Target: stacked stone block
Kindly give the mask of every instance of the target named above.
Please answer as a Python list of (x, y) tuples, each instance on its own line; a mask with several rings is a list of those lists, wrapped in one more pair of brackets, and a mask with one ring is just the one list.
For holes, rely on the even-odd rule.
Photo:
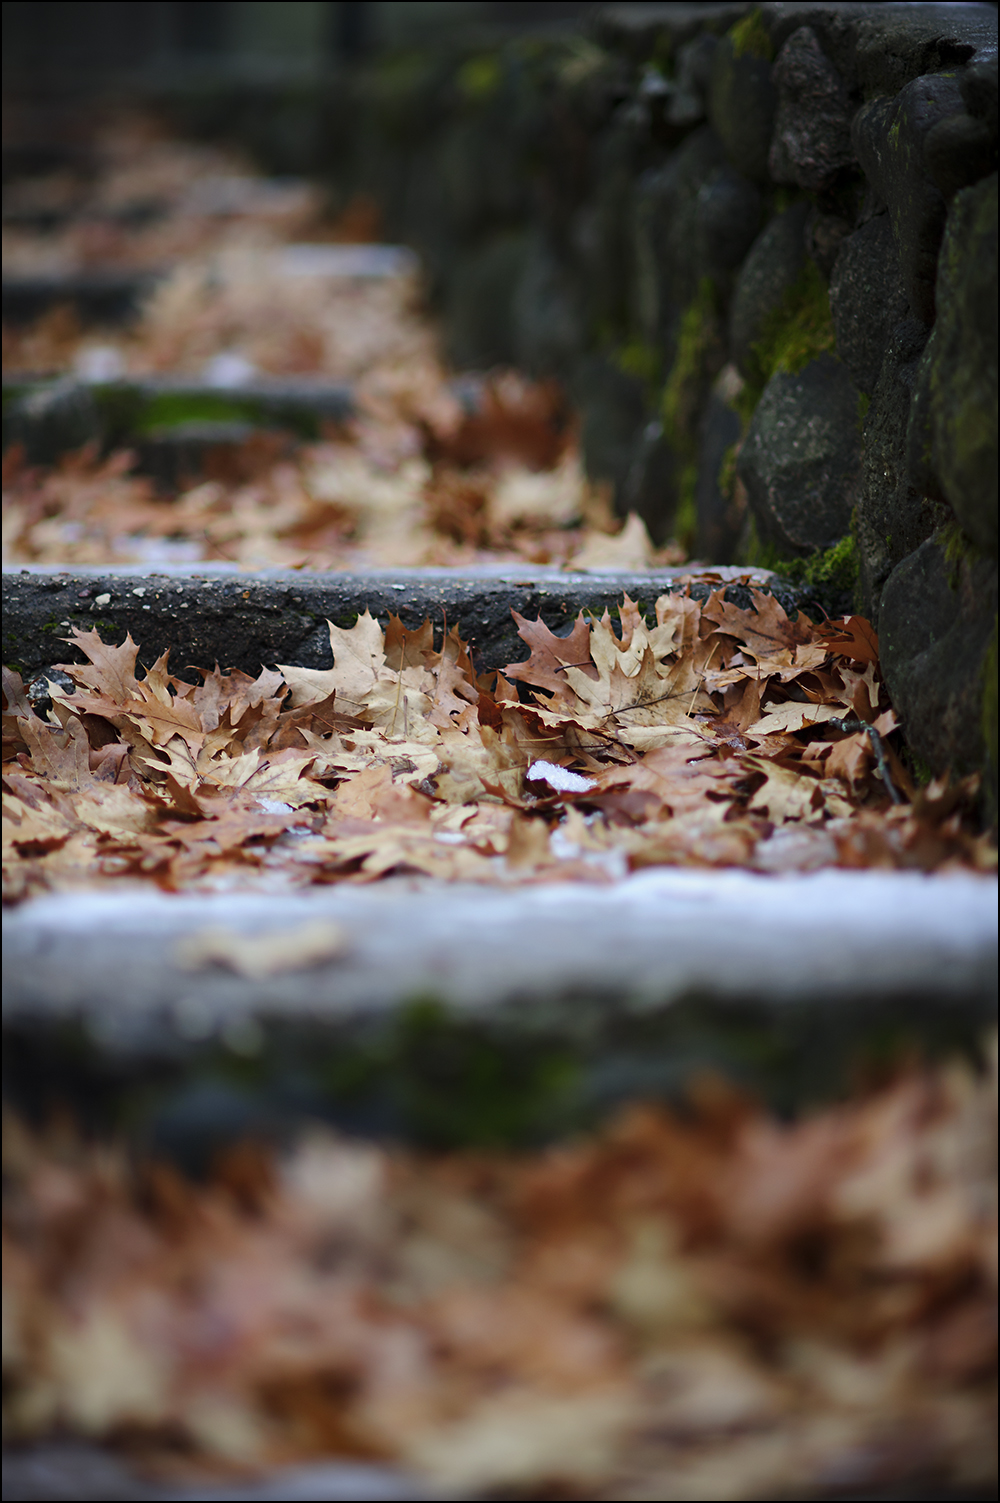
[(878, 624), (887, 676), (916, 765), (926, 772), (982, 770), (996, 787), (997, 327), (997, 13), (993, 4), (763, 4), (607, 6), (580, 32), (455, 45), (454, 53), (383, 60), (359, 93), (362, 147), (352, 167), (360, 184), (379, 193), (392, 233), (421, 248), (456, 362), (469, 367), (509, 362), (565, 381), (580, 411), (584, 454), (591, 476), (611, 484), (620, 511), (638, 510), (657, 540), (676, 534), (708, 560), (766, 564), (826, 589), (831, 609), (860, 608)]

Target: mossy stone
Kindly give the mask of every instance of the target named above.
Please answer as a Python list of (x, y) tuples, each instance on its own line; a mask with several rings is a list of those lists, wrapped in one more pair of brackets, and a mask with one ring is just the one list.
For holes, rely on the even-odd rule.
[(827, 352), (794, 374), (779, 371), (769, 381), (756, 408), (737, 465), (761, 539), (778, 549), (782, 556), (800, 556), (833, 546), (847, 533), (861, 485), (861, 445), (857, 419), (858, 394), (844, 366)]
[(923, 544), (896, 567), (883, 590), (879, 615), (881, 663), (892, 701), (899, 715), (908, 745), (937, 774), (950, 772), (962, 774), (989, 769), (988, 741), (984, 733), (984, 684), (997, 617), (997, 570), (994, 561), (969, 554), (949, 560), (945, 537), (940, 533)]
[(776, 93), (771, 80), (771, 62), (766, 54), (772, 50), (762, 27), (753, 32), (741, 21), (720, 43), (714, 54), (709, 95), (709, 119), (724, 146), (728, 158), (739, 171), (754, 181), (766, 182), (768, 173), (768, 161), (776, 104)]
[(803, 200), (771, 219), (755, 240), (739, 274), (734, 291), (730, 316), (730, 345), (732, 357), (744, 377), (752, 374), (754, 345), (762, 338), (769, 322), (782, 307), (806, 264), (805, 227), (810, 205)]
[(997, 173), (958, 194), (951, 208), (939, 266), (937, 290), (938, 320), (928, 353), (931, 441), (934, 470), (961, 526), (978, 547), (996, 558), (998, 490), (997, 218), (998, 208)]
[(902, 284), (894, 236), (888, 214), (883, 212), (868, 220), (842, 242), (830, 279), (829, 300), (836, 336), (837, 353), (844, 362), (859, 389), (870, 396), (874, 393), (891, 331), (908, 315), (909, 306)]
[(888, 207), (899, 256), (903, 284), (913, 313), (929, 324), (934, 320), (937, 259), (947, 213), (945, 198), (933, 181), (924, 158), (925, 140), (934, 127), (949, 117), (966, 113), (956, 72), (924, 75), (909, 82), (894, 99), (878, 98), (861, 107), (853, 119), (852, 138), (856, 154), (869, 182)]

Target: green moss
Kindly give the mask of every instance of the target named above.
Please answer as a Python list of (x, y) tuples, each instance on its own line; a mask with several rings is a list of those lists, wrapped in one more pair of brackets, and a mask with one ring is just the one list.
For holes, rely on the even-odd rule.
[(769, 62), (773, 61), (775, 54), (773, 45), (764, 25), (760, 10), (755, 8), (731, 28), (728, 34), (735, 57), (749, 56)]
[(815, 263), (809, 259), (779, 308), (769, 318), (760, 339), (754, 347), (754, 356), (765, 381), (778, 371), (794, 374), (820, 354), (835, 349), (835, 336), (829, 301), (828, 287)]
[(792, 583), (810, 588), (818, 597), (837, 609), (846, 608), (857, 602), (860, 580), (860, 558), (856, 535), (855, 518), (852, 517), (851, 531), (835, 544), (824, 550), (817, 550), (807, 557), (786, 558), (772, 542), (761, 539), (751, 518), (747, 531), (746, 561), (754, 567), (770, 569)]
[(162, 393), (153, 397), (144, 405), (141, 417), (135, 422), (134, 431), (143, 435), (183, 425), (190, 422), (222, 422), (247, 421), (248, 405), (228, 397), (209, 395), (193, 397), (182, 393)]
[(487, 53), (468, 58), (459, 68), (456, 77), (456, 81), (459, 91), (465, 100), (474, 103), (481, 103), (491, 98), (499, 91), (502, 80), (502, 66), (499, 58), (496, 54)]
[(974, 561), (980, 555), (974, 544), (965, 533), (958, 522), (954, 520), (945, 524), (938, 532), (937, 540), (943, 552), (948, 569), (948, 582), (953, 591), (957, 589), (961, 570), (964, 563)]
[(655, 388), (661, 377), (662, 368), (660, 355), (656, 350), (639, 340), (633, 340), (623, 346), (618, 347), (614, 355), (615, 362), (623, 372), (641, 381), (647, 386)]
[(672, 529), (674, 538), (690, 553), (694, 547), (697, 531), (697, 507), (696, 496), (698, 468), (696, 463), (687, 463), (681, 472), (678, 483), (678, 501)]
[(681, 317), (676, 355), (664, 388), (662, 399), (662, 416), (665, 435), (676, 452), (688, 461), (696, 457), (697, 442), (696, 423), (703, 386), (709, 375), (709, 359), (716, 345), (717, 299), (714, 285), (709, 277), (701, 278), (696, 295)]
[(733, 500), (736, 478), (736, 467), (740, 446), (737, 442), (725, 449), (720, 466), (717, 483), (721, 495), (728, 501)]
[(343, 1106), (381, 1095), (390, 1115), (404, 1127), (407, 1136), (425, 1145), (442, 1148), (458, 1146), (494, 1147), (537, 1140), (560, 1123), (578, 1083), (579, 1067), (569, 1049), (537, 1037), (527, 1049), (523, 1039), (454, 1014), (434, 999), (419, 999), (404, 1008), (390, 1024), (364, 1044), (339, 1051), (329, 1059), (323, 1072), (325, 1090)]

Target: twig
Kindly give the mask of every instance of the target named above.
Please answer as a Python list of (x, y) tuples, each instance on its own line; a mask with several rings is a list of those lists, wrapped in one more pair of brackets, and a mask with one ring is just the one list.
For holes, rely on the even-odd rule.
[(834, 729), (849, 733), (865, 732), (869, 739), (875, 760), (875, 772), (882, 781), (893, 804), (902, 805), (905, 800), (893, 783), (887, 760), (885, 747), (881, 736), (874, 726), (860, 719), (854, 718), (833, 718), (826, 723)]

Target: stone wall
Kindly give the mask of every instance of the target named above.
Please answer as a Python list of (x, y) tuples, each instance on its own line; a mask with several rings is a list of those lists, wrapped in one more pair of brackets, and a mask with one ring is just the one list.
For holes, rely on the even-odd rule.
[(564, 380), (580, 412), (588, 471), (612, 484), (620, 511), (638, 510), (656, 539), (680, 535), (701, 559), (767, 564), (825, 589), (831, 609), (861, 608), (880, 630), (885, 671), (918, 770), (996, 773), (997, 447), (997, 12), (992, 4), (719, 4), (604, 7), (586, 28), (383, 57), (355, 92), (335, 171), (381, 201), (389, 233), (420, 248), (456, 363), (468, 367), (507, 362)]

